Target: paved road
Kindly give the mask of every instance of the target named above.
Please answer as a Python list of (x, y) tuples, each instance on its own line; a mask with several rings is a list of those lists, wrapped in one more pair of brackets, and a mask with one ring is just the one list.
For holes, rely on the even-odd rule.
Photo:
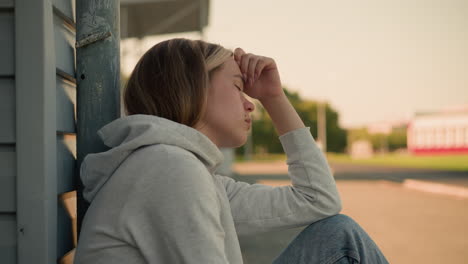
[[(401, 182), (406, 179), (411, 179), (432, 180), (441, 182), (445, 179), (451, 182), (457, 182), (457, 184), (468, 186), (468, 171), (452, 171), (432, 170), (400, 168), (390, 167), (372, 166), (352, 165), (348, 164), (330, 163), (334, 176), (336, 180), (387, 180), (397, 182)], [(238, 173), (238, 175), (249, 176), (251, 180), (268, 178), (275, 179), (290, 179), (287, 175), (287, 166), (284, 161), (274, 161), (276, 162), (241, 163), (235, 164), (233, 167), (234, 171)]]
[[(425, 263), (468, 263), (468, 199), (461, 199), (453, 197), (422, 192), (404, 188), (399, 182), (407, 178), (420, 178), (429, 179), (452, 178), (455, 182), (467, 183), (467, 173), (458, 173), (386, 168), (374, 168), (338, 167), (332, 164), (343, 204), (343, 209), (341, 213), (346, 214), (356, 220), (371, 236), (391, 263)], [(270, 263), (303, 228), (298, 228), (250, 237), (241, 237), (240, 241), (246, 264)], [(234, 176), (235, 179), (252, 183), (263, 180), (275, 181), (289, 179), (286, 174), (247, 174)]]

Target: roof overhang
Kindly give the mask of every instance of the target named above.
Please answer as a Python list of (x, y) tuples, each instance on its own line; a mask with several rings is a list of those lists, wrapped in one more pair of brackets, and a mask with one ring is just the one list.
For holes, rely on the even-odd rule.
[(142, 38), (147, 36), (172, 33), (177, 33), (195, 31), (202, 31), (204, 27), (208, 25), (209, 5), (209, 0), (121, 0), (120, 9), (120, 20), (121, 38)]

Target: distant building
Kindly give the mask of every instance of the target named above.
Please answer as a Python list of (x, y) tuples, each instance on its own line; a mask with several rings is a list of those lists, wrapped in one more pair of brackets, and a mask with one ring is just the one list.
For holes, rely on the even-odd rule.
[(422, 113), (416, 114), (412, 121), (411, 121), (407, 131), (407, 143), (409, 152), (415, 154), (440, 154), (463, 153), (468, 153), (468, 105), (466, 106), (449, 109), (440, 112), (428, 113)]

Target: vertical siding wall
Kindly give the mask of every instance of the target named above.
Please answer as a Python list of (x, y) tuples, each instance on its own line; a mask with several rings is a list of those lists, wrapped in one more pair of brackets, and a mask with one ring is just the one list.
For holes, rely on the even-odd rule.
[[(75, 21), (75, 1), (71, 0), (53, 0), (53, 19), (56, 67), (56, 108), (57, 144), (57, 196), (61, 193), (70, 191), (74, 189), (74, 177), (76, 161), (76, 108), (75, 49), (75, 38), (76, 32)], [(70, 220), (62, 205), (58, 203), (57, 214), (57, 253), (58, 257), (62, 256), (67, 252), (72, 249), (71, 224)]]
[(15, 128), (16, 124), (15, 115), (15, 87), (14, 56), (15, 52), (14, 33), (14, 5), (13, 0), (0, 0), (0, 263), (5, 264), (16, 263), (16, 251), (17, 247), (16, 226), (16, 145)]
[[(16, 199), (17, 181), (17, 163), (16, 142), (17, 138), (16, 123), (15, 57), (15, 4), (13, 0), (0, 0), (0, 264), (13, 264), (18, 262), (17, 203)], [(54, 0), (50, 7), (53, 11), (53, 24), (49, 25), (54, 31), (56, 78), (56, 134), (57, 182), (56, 191), (57, 197), (61, 193), (73, 190), (74, 186), (73, 180), (75, 171), (76, 155), (76, 130), (75, 126), (76, 114), (75, 108), (76, 104), (75, 57), (75, 14), (74, 10), (75, 0)], [(57, 259), (72, 249), (71, 226), (70, 220), (62, 206), (57, 199), (57, 233), (56, 244)]]

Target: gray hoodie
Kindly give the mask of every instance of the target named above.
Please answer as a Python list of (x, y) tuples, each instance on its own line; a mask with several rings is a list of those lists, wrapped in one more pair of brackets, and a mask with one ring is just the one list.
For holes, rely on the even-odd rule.
[(278, 137), (286, 154), (292, 186), (273, 187), (259, 184), (250, 184), (217, 174), (216, 170), (223, 159), (222, 153), (208, 137), (193, 128), (159, 117), (147, 115), (133, 115), (118, 119), (104, 126), (98, 133), (105, 144), (112, 148), (105, 152), (86, 155), (80, 170), (81, 178), (85, 187), (83, 195), (91, 204), (85, 216), (75, 257), (75, 263), (131, 263), (135, 264), (144, 263), (194, 263), (201, 264), (242, 263), (242, 257), (237, 236), (256, 234), (276, 230), (300, 227), (339, 213), (341, 209), (341, 200), (333, 177), (322, 153), (316, 145), (308, 127), (296, 129)]

